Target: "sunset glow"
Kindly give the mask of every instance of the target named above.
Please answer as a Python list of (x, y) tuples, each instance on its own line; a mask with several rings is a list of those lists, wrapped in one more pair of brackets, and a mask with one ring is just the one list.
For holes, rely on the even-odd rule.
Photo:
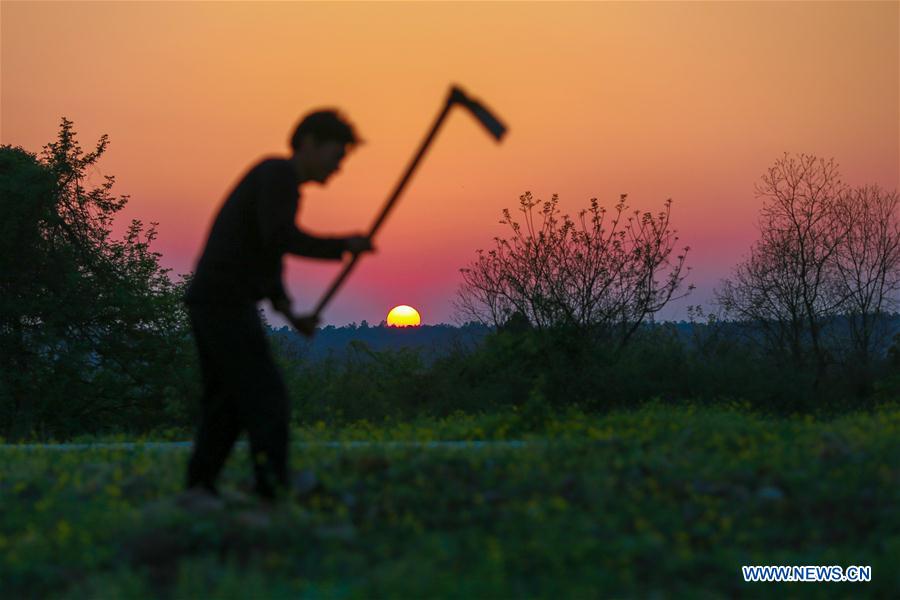
[(421, 319), (417, 310), (407, 305), (400, 305), (393, 308), (389, 313), (387, 317), (387, 322), (388, 326), (397, 327), (418, 327), (421, 323)]
[[(509, 230), (499, 224), (504, 207), (513, 210), (524, 191), (543, 201), (558, 193), (562, 210), (574, 216), (594, 198), (611, 208), (624, 192), (634, 208), (656, 212), (671, 197), (673, 226), (690, 252), (692, 294), (679, 305), (703, 304), (755, 241), (759, 207), (753, 185), (785, 151), (836, 158), (845, 182), (894, 189), (900, 185), (900, 2), (64, 2), (3, 2), (1, 141), (37, 153), (55, 137), (61, 116), (73, 121), (83, 149), (91, 150), (103, 133), (111, 142), (91, 183), (115, 176), (114, 193), (131, 196), (116, 231), (123, 232), (132, 218), (159, 223), (155, 248), (174, 275), (192, 271), (212, 219), (231, 187), (260, 157), (286, 155), (289, 134), (303, 113), (332, 105), (346, 114), (366, 143), (353, 151), (327, 186), (304, 185), (298, 223), (313, 233), (334, 236), (367, 231), (439, 111), (450, 84), (457, 83), (492, 109), (510, 128), (499, 145), (463, 110), (454, 110), (376, 239), (378, 253), (364, 258), (323, 316), (325, 323), (377, 322), (398, 297), (428, 309), (429, 323), (453, 322), (459, 271)], [(336, 262), (285, 259), (285, 285), (299, 312), (311, 309), (340, 270)], [(683, 310), (662, 317), (686, 318)]]

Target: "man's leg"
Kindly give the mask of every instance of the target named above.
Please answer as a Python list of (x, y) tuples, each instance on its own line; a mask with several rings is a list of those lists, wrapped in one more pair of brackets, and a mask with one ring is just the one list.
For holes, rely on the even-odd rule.
[(258, 316), (255, 310), (241, 318), (243, 338), (243, 361), (238, 371), (238, 393), (235, 398), (241, 422), (248, 432), (256, 482), (255, 492), (262, 497), (272, 499), (276, 496), (278, 488), (288, 489), (288, 451), (289, 405), (287, 393), (278, 369), (273, 359)]
[(218, 494), (216, 481), (240, 432), (240, 425), (234, 411), (226, 406), (227, 397), (220, 394), (216, 397), (204, 399), (201, 422), (196, 435), (194, 447), (188, 466), (187, 487), (201, 486), (212, 493)]
[(233, 390), (229, 390), (228, 373), (232, 367), (229, 355), (232, 351), (226, 334), (221, 333), (223, 327), (228, 327), (227, 318), (211, 307), (190, 307), (189, 313), (196, 342), (204, 390), (201, 402), (201, 417), (187, 471), (187, 488), (198, 486), (217, 494), (216, 481), (241, 430), (239, 417), (234, 405)]
[[(288, 488), (288, 463), (289, 417), (287, 394), (271, 392), (259, 398), (259, 403), (251, 407), (244, 420), (249, 435), (251, 456), (253, 461), (255, 477), (255, 491), (258, 495), (267, 499), (274, 499), (278, 493), (278, 489), (285, 492)], [(276, 371), (274, 376), (279, 377)]]

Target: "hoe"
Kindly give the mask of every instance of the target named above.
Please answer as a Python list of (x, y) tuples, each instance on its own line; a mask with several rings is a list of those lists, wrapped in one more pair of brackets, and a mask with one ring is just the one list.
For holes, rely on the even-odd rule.
[[(458, 105), (467, 109), (496, 140), (500, 142), (507, 128), (489, 111), (482, 104), (466, 95), (458, 86), (452, 86), (441, 111), (410, 164), (383, 208), (371, 227), (368, 234), (370, 239), (375, 235), (399, 197), (436, 135), (453, 106)], [(346, 265), (316, 306), (314, 313), (305, 317), (319, 317), (324, 309), (353, 269), (360, 255), (356, 254)]]

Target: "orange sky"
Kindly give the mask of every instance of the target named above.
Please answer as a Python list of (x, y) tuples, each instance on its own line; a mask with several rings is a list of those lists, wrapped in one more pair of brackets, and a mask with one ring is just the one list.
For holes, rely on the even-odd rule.
[[(398, 303), (417, 307), (424, 323), (451, 322), (460, 269), (504, 230), (498, 223), (502, 207), (513, 207), (526, 189), (542, 199), (559, 192), (564, 210), (574, 214), (594, 196), (609, 206), (624, 192), (636, 208), (659, 210), (666, 198), (673, 198), (673, 222), (691, 251), (693, 304), (709, 300), (713, 287), (750, 248), (759, 204), (752, 188), (767, 167), (785, 151), (835, 157), (850, 184), (877, 183), (892, 190), (900, 185), (900, 2), (540, 3), (39, 2), (2, 1), (1, 141), (35, 151), (54, 138), (61, 116), (73, 120), (85, 149), (106, 132), (112, 143), (97, 173), (117, 176), (116, 192), (132, 196), (122, 218), (160, 222), (157, 249), (176, 273), (191, 270), (214, 212), (238, 177), (261, 156), (286, 153), (286, 139), (302, 113), (322, 105), (342, 108), (366, 140), (326, 188), (305, 187), (300, 223), (314, 231), (344, 233), (368, 228), (433, 119), (450, 83), (456, 81), (495, 110), (511, 127), (504, 144), (493, 143), (464, 112), (454, 112), (376, 241), (380, 253), (363, 260), (324, 316), (327, 323), (378, 322)], [(299, 311), (311, 307), (340, 268), (336, 264), (290, 260), (286, 277)], [(666, 317), (684, 318), (683, 303)]]

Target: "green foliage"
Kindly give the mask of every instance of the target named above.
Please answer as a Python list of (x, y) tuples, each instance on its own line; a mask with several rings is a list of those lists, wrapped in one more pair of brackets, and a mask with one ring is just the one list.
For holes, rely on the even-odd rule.
[(0, 347), (9, 360), (0, 367), (0, 431), (13, 438), (57, 436), (107, 428), (142, 429), (183, 413), (183, 393), (193, 388), (192, 352), (187, 335), (186, 317), (179, 300), (183, 284), (173, 283), (150, 247), (156, 235), (155, 223), (146, 228), (138, 219), (131, 222), (120, 240), (112, 235), (114, 216), (127, 204), (127, 196), (113, 196), (114, 177), (104, 176), (101, 184), (91, 187), (89, 181), (109, 142), (103, 135), (92, 152), (83, 152), (71, 122), (63, 118), (57, 140), (47, 145), (40, 158), (20, 148), (0, 147), (0, 215), (3, 229), (0, 236), (3, 277), (0, 310)]
[(422, 382), (426, 369), (420, 353), (410, 348), (373, 352), (365, 342), (355, 341), (350, 343), (350, 351), (342, 360), (332, 357), (316, 362), (306, 362), (295, 355), (280, 355), (286, 383), (294, 401), (294, 419), (296, 423), (312, 422), (324, 419), (341, 421), (361, 419), (382, 419), (416, 414), (424, 403), (420, 397)]
[[(529, 445), (458, 448), (420, 446), (308, 447), (292, 454), (293, 469), (312, 469), (321, 482), (318, 489), (273, 511), (271, 526), (253, 527), (241, 520), (246, 506), (233, 501), (227, 510), (199, 515), (178, 510), (170, 499), (180, 488), (188, 451), (103, 449), (72, 451), (0, 448), (0, 581), (9, 597), (274, 597), (594, 597), (740, 597), (757, 595), (760, 584), (743, 584), (739, 567), (751, 564), (871, 565), (872, 583), (816, 585), (816, 595), (892, 597), (900, 585), (895, 566), (899, 545), (900, 410), (896, 405), (826, 421), (809, 418), (765, 418), (736, 404), (718, 408), (653, 404), (596, 417), (574, 412), (544, 421), (543, 438)], [(518, 421), (518, 413), (507, 411), (476, 418), (465, 416), (344, 429), (312, 426), (298, 431), (294, 438), (306, 442), (337, 439), (424, 440), (509, 436), (493, 426)], [(223, 472), (223, 490), (242, 489), (251, 470), (246, 452), (238, 452)]]
[(429, 362), (418, 348), (374, 351), (363, 342), (353, 342), (346, 354), (315, 361), (279, 336), (273, 339), (294, 405), (294, 423), (322, 422), (348, 424), (361, 420), (376, 422), (490, 412), (513, 409), (534, 424), (546, 417), (547, 411), (573, 409), (597, 412), (640, 405), (655, 399), (677, 404), (687, 397), (714, 404), (740, 399), (767, 413), (785, 415), (797, 413), (838, 414), (897, 397), (897, 368), (878, 364), (880, 376), (876, 395), (861, 397), (853, 383), (836, 370), (823, 381), (812, 366), (805, 371), (785, 365), (743, 339), (735, 325), (711, 320), (707, 323), (646, 325), (635, 332), (626, 348), (613, 347), (577, 328), (502, 329), (486, 335), (476, 347), (451, 350)]

